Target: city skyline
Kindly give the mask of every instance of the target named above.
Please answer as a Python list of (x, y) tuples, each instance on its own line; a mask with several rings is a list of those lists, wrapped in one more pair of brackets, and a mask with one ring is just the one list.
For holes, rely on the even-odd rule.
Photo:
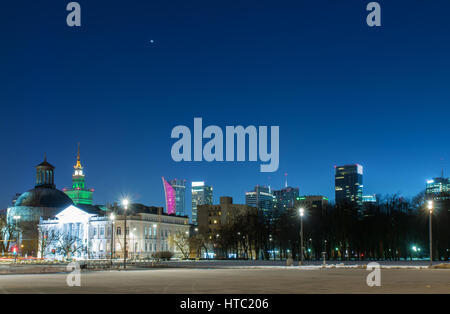
[[(188, 7), (182, 1), (123, 4), (112, 0), (106, 11), (101, 2), (83, 4), (83, 27), (76, 29), (67, 27), (65, 7), (48, 3), (32, 3), (25, 7), (13, 2), (5, 4), (2, 26), (15, 32), (5, 32), (3, 50), (0, 102), (3, 108), (0, 135), (3, 150), (0, 156), (5, 180), (1, 182), (0, 208), (8, 207), (15, 194), (28, 190), (34, 183), (33, 167), (41, 161), (45, 152), (56, 169), (55, 182), (58, 188), (70, 187), (76, 143), (81, 142), (87, 185), (95, 189), (94, 203), (117, 201), (126, 194), (139, 203), (165, 206), (160, 177), (185, 178), (191, 181), (205, 181), (214, 186), (214, 204), (222, 194), (232, 196), (237, 203), (245, 203), (245, 192), (259, 184), (278, 189), (283, 187), (285, 172), (289, 173), (290, 185), (300, 187), (301, 194), (326, 196), (334, 200), (334, 165), (360, 163), (365, 167), (364, 194), (384, 194), (400, 193), (406, 197), (413, 197), (424, 189), (427, 180), (449, 171), (450, 152), (447, 145), (446, 118), (450, 112), (446, 72), (450, 71), (449, 44), (445, 39), (449, 29), (445, 14), (450, 4), (439, 0), (424, 4), (401, 1), (383, 3), (383, 27), (371, 28), (366, 25), (366, 4), (317, 2), (286, 1), (276, 7), (269, 1), (247, 1), (241, 4), (197, 2)], [(175, 163), (170, 156), (171, 140), (170, 132), (177, 124), (192, 127), (193, 117), (202, 117), (205, 125), (280, 125), (280, 164), (277, 173), (259, 174), (259, 163)], [(189, 192), (185, 204), (190, 204)]]
[[(122, 193), (119, 198), (112, 200), (98, 201), (94, 200), (91, 204), (100, 205), (110, 204), (114, 202), (120, 203), (125, 198), (130, 199), (131, 202), (163, 207), (168, 211), (166, 195), (164, 184), (168, 184), (168, 183), (163, 176), (163, 185), (162, 192), (164, 200), (164, 204), (152, 204), (142, 202), (132, 196), (132, 193), (124, 194)], [(236, 199), (243, 198), (243, 201), (237, 202), (242, 204), (247, 203), (247, 197), (250, 192), (246, 191), (243, 196), (241, 195), (230, 195), (226, 193), (219, 195), (215, 193), (213, 195), (213, 204), (217, 204), (220, 197), (228, 196)], [(423, 189), (414, 195), (415, 196), (426, 191), (435, 178), (445, 178), (444, 171), (442, 168), (440, 175), (431, 176), (424, 182)], [(77, 179), (77, 169), (84, 169), (80, 163), (79, 145), (78, 143), (77, 164), (71, 168), (76, 170), (72, 175), (72, 180)], [(174, 184), (178, 181), (182, 181), (197, 184), (204, 184), (204, 181), (185, 179), (173, 179), (169, 181)], [(324, 195), (333, 202), (335, 202), (335, 197), (326, 195), (320, 192), (316, 193), (300, 193), (299, 196), (303, 196)], [(275, 186), (255, 184), (255, 188), (259, 187), (269, 189), (273, 196), (278, 187)], [(57, 189), (61, 190), (67, 194), (68, 189), (59, 187), (56, 183), (58, 175), (52, 174), (52, 180), (55, 184)], [(384, 196), (379, 193), (373, 192), (370, 193), (366, 191), (365, 185), (362, 191), (362, 195), (374, 197), (376, 195)], [(278, 192), (288, 188), (292, 188), (292, 186), (287, 186), (287, 173), (283, 173), (283, 177), (285, 181)], [(187, 206), (184, 210), (186, 215), (192, 218), (192, 207)], [(336, 173), (334, 173), (331, 180), (333, 183), (334, 191), (336, 194)], [(191, 193), (187, 193), (185, 202), (192, 204)], [(361, 168), (361, 175), (362, 173), (363, 165), (359, 164), (347, 165), (344, 167), (356, 167)], [(19, 195), (27, 190), (14, 194), (11, 198), (11, 202), (19, 193)], [(47, 154), (44, 154), (44, 163), (47, 163)], [(79, 173), (83, 178), (83, 185), (85, 173)], [(175, 192), (173, 192), (173, 203), (175, 200)], [(334, 166), (334, 171), (341, 166)], [(11, 203), (4, 207), (6, 208), (12, 205)], [(214, 183), (211, 183), (210, 187), (214, 187)], [(95, 190), (91, 188), (89, 191), (93, 192)], [(175, 210), (175, 202), (172, 209)], [(391, 195), (396, 193), (385, 194), (387, 195)], [(297, 189), (300, 187), (296, 187), (293, 189)]]

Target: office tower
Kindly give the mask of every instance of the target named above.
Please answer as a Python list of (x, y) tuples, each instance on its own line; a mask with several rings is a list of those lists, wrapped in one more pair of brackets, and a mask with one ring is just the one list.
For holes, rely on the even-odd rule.
[(427, 198), (430, 199), (439, 200), (450, 199), (450, 178), (444, 178), (443, 172), (442, 171), (441, 176), (442, 177), (437, 177), (433, 179), (429, 180), (427, 180), (425, 193)]
[(376, 195), (363, 195), (362, 200), (363, 203), (376, 203), (377, 201)]
[(355, 203), (362, 206), (363, 180), (363, 167), (357, 163), (353, 165), (335, 166), (335, 196), (336, 204), (343, 203)]
[(287, 187), (284, 188), (280, 190), (275, 190), (273, 191), (274, 199), (274, 208), (279, 211), (284, 211), (289, 208), (293, 208), (296, 200), (299, 195), (299, 188)]
[(212, 205), (213, 203), (213, 189), (212, 187), (207, 185), (202, 181), (200, 182), (192, 182), (192, 224), (197, 225), (197, 206), (200, 205)]
[(179, 216), (186, 216), (185, 205), (185, 188), (186, 188), (185, 184), (186, 180), (175, 179), (168, 181), (163, 177), (162, 177), (165, 194), (166, 206), (168, 214), (175, 214)]
[(246, 193), (246, 205), (250, 206), (255, 207), (262, 211), (265, 216), (273, 212), (274, 202), (274, 197), (269, 187), (261, 186), (257, 185), (254, 190)]

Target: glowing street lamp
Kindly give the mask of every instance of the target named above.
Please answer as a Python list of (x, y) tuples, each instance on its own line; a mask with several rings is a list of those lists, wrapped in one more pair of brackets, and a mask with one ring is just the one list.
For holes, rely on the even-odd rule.
[(126, 199), (125, 198), (122, 202), (122, 204), (124, 208), (124, 224), (125, 228), (124, 233), (124, 269), (126, 269), (127, 248), (127, 242), (126, 238), (127, 232), (127, 212), (129, 201)]
[(431, 200), (427, 201), (427, 207), (429, 211), (429, 229), (430, 253), (430, 268), (432, 265), (433, 258), (432, 247), (432, 220), (433, 206), (433, 202), (434, 201)]
[(301, 249), (300, 256), (301, 254), (300, 265), (303, 265), (304, 260), (304, 256), (303, 251), (304, 250), (303, 245), (303, 224), (304, 208), (300, 208), (299, 211), (299, 213), (301, 221), (301, 228), (300, 233), (301, 243), (300, 245)]

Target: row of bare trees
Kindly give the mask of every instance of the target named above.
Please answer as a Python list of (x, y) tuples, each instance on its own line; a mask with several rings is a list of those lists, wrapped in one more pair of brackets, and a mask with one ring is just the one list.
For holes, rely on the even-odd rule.
[[(429, 253), (428, 223), (429, 213), (425, 207), (423, 195), (409, 201), (394, 195), (386, 197), (381, 201), (361, 207), (350, 204), (331, 205), (324, 208), (306, 208), (304, 219), (304, 249), (305, 259), (316, 260), (321, 259), (324, 252), (328, 259), (343, 260), (381, 259), (394, 260), (418, 258), (426, 258)], [(219, 230), (213, 234), (200, 236), (205, 242), (204, 247), (212, 248), (218, 257), (226, 258), (263, 259), (284, 259), (288, 257), (299, 258), (300, 246), (300, 218), (297, 209), (292, 208), (278, 215), (268, 216), (245, 214), (236, 217), (233, 223), (221, 226)], [(440, 260), (450, 260), (450, 196), (447, 200), (435, 201), (433, 216), (433, 255)]]

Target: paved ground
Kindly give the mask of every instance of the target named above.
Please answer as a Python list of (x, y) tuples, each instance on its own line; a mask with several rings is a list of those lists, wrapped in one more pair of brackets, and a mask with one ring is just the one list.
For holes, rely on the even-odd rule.
[(381, 287), (367, 287), (366, 278), (369, 272), (363, 269), (327, 269), (301, 270), (297, 268), (286, 269), (280, 268), (248, 269), (193, 269), (179, 268), (177, 269), (164, 269), (88, 272), (81, 272), (81, 287), (68, 287), (66, 283), (67, 274), (6, 275), (0, 276), (0, 293), (157, 293), (196, 294), (227, 293), (231, 294), (302, 293), (443, 293), (450, 294), (450, 270), (440, 269), (381, 269)]
[[(194, 260), (190, 261), (177, 261), (161, 262), (161, 264), (169, 266), (182, 267), (226, 267), (230, 266), (234, 267), (239, 266), (286, 266), (286, 261), (284, 260), (235, 260), (201, 260), (197, 261)], [(334, 261), (326, 260), (327, 265), (335, 264), (354, 265), (366, 265), (371, 262), (376, 262), (383, 266), (422, 266), (426, 267), (430, 264), (428, 260), (421, 260), (381, 261), (372, 261), (368, 260), (360, 261)], [(324, 261), (305, 261), (303, 265), (312, 265), (321, 266)], [(435, 265), (443, 262), (434, 261)], [(298, 265), (298, 261), (294, 261), (294, 265)]]

